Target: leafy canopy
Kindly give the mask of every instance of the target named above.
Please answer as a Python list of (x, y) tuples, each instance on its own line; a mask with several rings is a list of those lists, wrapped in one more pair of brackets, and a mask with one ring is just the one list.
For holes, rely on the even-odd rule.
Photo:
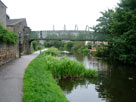
[(107, 53), (108, 57), (122, 62), (124, 63), (135, 64), (136, 58), (136, 23), (136, 0), (121, 0), (121, 1), (118, 5), (118, 6), (115, 10), (110, 10), (103, 12), (102, 13), (102, 17), (101, 17), (96, 21), (99, 21), (99, 25), (98, 23), (94, 28), (95, 31), (98, 32), (104, 32), (104, 33), (109, 35), (109, 39), (108, 40), (109, 44), (107, 49), (108, 49)]

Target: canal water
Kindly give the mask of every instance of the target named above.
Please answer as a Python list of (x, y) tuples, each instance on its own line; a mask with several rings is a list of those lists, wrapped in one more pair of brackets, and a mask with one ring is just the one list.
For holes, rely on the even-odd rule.
[(96, 69), (99, 71), (99, 75), (98, 78), (94, 79), (89, 79), (71, 80), (61, 80), (59, 84), (67, 98), (70, 102), (136, 102), (136, 68), (132, 67), (120, 66), (120, 64), (108, 64), (108, 63), (97, 58), (91, 56), (87, 56), (73, 55), (67, 55), (70, 59), (75, 60), (77, 60), (83, 63), (86, 67), (87, 68)]

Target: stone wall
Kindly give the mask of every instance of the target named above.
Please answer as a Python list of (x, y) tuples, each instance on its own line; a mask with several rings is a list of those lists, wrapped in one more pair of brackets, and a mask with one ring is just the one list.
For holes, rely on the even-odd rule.
[(6, 7), (2, 2), (1, 0), (0, 1), (0, 25), (1, 25), (6, 28)]
[(0, 44), (0, 65), (4, 64), (12, 60), (16, 59), (17, 50), (17, 46), (15, 45), (14, 45)]

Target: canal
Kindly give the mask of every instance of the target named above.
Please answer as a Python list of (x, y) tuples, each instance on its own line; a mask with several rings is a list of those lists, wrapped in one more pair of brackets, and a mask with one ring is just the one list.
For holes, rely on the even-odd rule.
[(82, 56), (78, 54), (73, 54), (75, 55), (67, 55), (70, 59), (75, 60), (77, 60), (83, 63), (86, 67), (87, 68), (95, 69), (99, 71), (99, 75), (98, 78), (94, 79), (88, 78), (89, 79), (71, 80), (61, 80), (59, 83), (59, 84), (67, 98), (70, 102), (136, 102), (136, 68), (132, 67), (120, 66), (120, 64), (110, 64), (105, 61), (99, 59), (91, 56)]

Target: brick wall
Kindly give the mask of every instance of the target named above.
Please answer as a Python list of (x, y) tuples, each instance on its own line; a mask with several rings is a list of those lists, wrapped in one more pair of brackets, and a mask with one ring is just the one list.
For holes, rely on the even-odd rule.
[(0, 65), (4, 64), (10, 61), (15, 59), (16, 57), (17, 51), (17, 47), (18, 46), (14, 45), (0, 44)]

